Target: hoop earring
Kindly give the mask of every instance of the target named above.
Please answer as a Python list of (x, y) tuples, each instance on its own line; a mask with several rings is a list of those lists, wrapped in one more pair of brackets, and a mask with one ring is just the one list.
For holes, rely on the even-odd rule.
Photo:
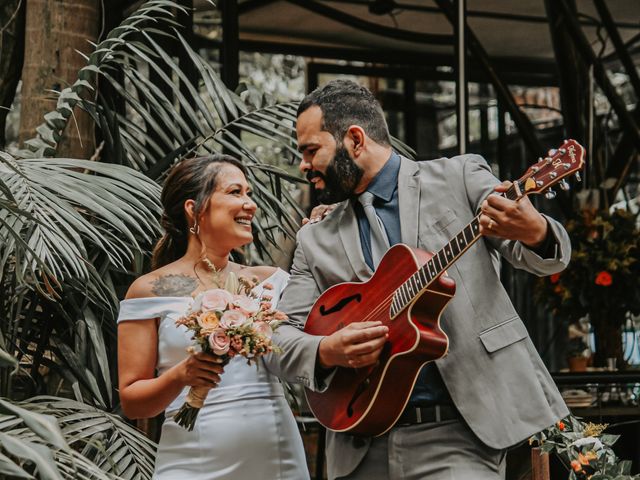
[(189, 232), (194, 235), (198, 235), (200, 230), (200, 228), (197, 222), (198, 221), (195, 221), (193, 226), (189, 228)]

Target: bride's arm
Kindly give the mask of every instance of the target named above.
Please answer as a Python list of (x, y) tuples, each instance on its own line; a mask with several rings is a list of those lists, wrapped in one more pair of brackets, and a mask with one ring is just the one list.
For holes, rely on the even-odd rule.
[(147, 320), (125, 321), (118, 324), (118, 361), (120, 398), (123, 411), (126, 417), (133, 419), (154, 417), (163, 411), (178, 395), (186, 385), (184, 377), (180, 371), (179, 364), (168, 370), (158, 377), (154, 377), (157, 358), (157, 324), (155, 319)]
[(164, 411), (186, 386), (201, 386), (213, 388), (219, 383), (223, 368), (220, 364), (221, 360), (214, 355), (200, 352), (189, 356), (157, 377), (155, 377), (155, 369), (157, 358), (157, 326), (155, 318), (150, 320), (123, 321), (118, 324), (118, 358), (120, 399), (124, 415), (132, 419), (153, 417)]

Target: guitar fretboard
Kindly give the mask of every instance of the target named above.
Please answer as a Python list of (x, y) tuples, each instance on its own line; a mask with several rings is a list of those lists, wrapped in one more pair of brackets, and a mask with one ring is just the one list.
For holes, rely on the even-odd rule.
[[(469, 248), (480, 238), (479, 219), (479, 213), (474, 219), (417, 271), (396, 290), (391, 304), (390, 317), (394, 318), (404, 309), (424, 290), (449, 267)], [(502, 196), (514, 201), (522, 195), (519, 181), (515, 181), (512, 185)]]

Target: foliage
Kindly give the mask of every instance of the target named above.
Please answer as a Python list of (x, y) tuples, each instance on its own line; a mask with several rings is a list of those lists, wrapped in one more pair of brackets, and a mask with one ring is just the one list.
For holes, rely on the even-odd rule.
[(602, 434), (608, 425), (584, 423), (574, 416), (569, 416), (551, 427), (531, 437), (530, 444), (539, 444), (543, 453), (552, 452), (557, 454), (569, 472), (568, 480), (640, 480), (640, 475), (630, 475), (631, 461), (618, 459), (612, 449), (612, 445), (619, 439), (619, 435)]
[(634, 215), (624, 210), (616, 210), (611, 213), (599, 211), (584, 210), (578, 218), (568, 222), (567, 228), (572, 244), (572, 256), (568, 267), (561, 273), (539, 279), (536, 286), (538, 299), (559, 316), (576, 321), (590, 312), (593, 317), (603, 315), (611, 321), (621, 323), (624, 319), (627, 312), (640, 313), (640, 233)]

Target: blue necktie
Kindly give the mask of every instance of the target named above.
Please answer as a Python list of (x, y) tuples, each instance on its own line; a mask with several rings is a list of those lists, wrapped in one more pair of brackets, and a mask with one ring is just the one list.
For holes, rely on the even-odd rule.
[(375, 197), (371, 192), (365, 191), (358, 197), (358, 201), (363, 205), (365, 215), (370, 225), (371, 249), (371, 253), (374, 269), (378, 266), (382, 257), (389, 247), (389, 242), (383, 223), (377, 214), (373, 205), (373, 201)]

